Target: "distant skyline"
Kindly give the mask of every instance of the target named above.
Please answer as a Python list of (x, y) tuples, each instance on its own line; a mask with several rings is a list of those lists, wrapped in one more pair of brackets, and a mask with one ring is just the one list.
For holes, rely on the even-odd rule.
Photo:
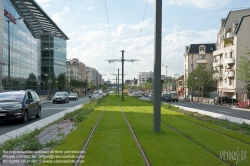
[[(115, 76), (110, 74), (116, 73), (119, 67), (121, 71), (121, 62), (110, 64), (105, 60), (121, 58), (121, 50), (125, 50), (125, 59), (136, 59), (141, 60), (133, 63), (129, 62), (125, 62), (124, 70), (125, 74), (125, 80), (128, 79), (138, 78), (139, 72), (153, 72), (154, 66), (154, 22), (155, 12), (154, 10), (155, 0), (133, 0), (129, 1), (115, 0), (104, 0), (100, 1), (94, 0), (35, 0), (49, 16), (70, 39), (67, 42), (67, 59), (77, 58), (87, 66), (97, 69), (102, 74), (107, 74), (102, 77), (106, 80), (111, 79), (115, 79)], [(208, 0), (163, 0), (162, 25), (162, 64), (167, 65), (167, 75), (173, 77), (176, 73), (182, 75), (184, 72), (183, 63), (183, 55), (185, 50), (185, 46), (192, 44), (205, 43), (215, 43), (220, 26), (220, 22), (221, 18), (226, 18), (228, 14), (231, 10), (246, 8), (250, 8), (250, 1), (244, 0)], [(162, 66), (161, 72), (162, 76), (166, 74), (166, 67)], [(144, 21), (142, 25), (145, 8), (146, 8)], [(107, 12), (106, 11), (105, 3), (107, 7)], [(108, 25), (107, 13), (109, 20)]]

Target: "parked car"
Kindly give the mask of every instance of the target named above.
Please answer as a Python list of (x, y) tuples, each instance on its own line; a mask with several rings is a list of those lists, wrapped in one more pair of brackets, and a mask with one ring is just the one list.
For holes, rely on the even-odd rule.
[(93, 93), (96, 94), (99, 92), (96, 90), (95, 89)]
[(137, 92), (136, 91), (135, 96), (142, 97), (142, 92)]
[(78, 100), (78, 96), (77, 93), (70, 93), (69, 96), (69, 100)]
[(178, 97), (177, 93), (173, 93), (175, 92), (171, 93), (170, 93), (172, 101), (174, 102), (178, 102)]
[(171, 103), (172, 101), (171, 94), (162, 94), (161, 99), (164, 103), (164, 101), (167, 102)]
[(250, 99), (245, 100), (247, 101), (239, 101), (236, 105), (237, 108), (248, 108), (249, 110), (250, 106)]
[(56, 92), (53, 98), (53, 104), (56, 103), (69, 103), (69, 96), (67, 92), (62, 92), (64, 91), (60, 92)]
[(36, 92), (32, 90), (21, 90), (19, 91), (11, 91), (1, 92), (0, 95), (0, 121), (20, 120), (25, 123), (26, 122), (27, 122), (29, 118), (35, 116), (36, 118), (40, 118), (41, 116), (41, 109), (42, 105), (40, 100)]
[(214, 103), (215, 105), (220, 104), (220, 105), (223, 104), (231, 104), (236, 105), (238, 101), (237, 99), (226, 97), (228, 96), (220, 96), (218, 97), (214, 97)]
[(103, 91), (100, 90), (98, 91), (99, 95), (103, 95)]

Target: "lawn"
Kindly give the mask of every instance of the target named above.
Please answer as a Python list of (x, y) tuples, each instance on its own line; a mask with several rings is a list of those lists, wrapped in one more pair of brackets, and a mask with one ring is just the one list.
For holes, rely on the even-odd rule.
[[(250, 165), (248, 160), (250, 156), (248, 152), (250, 151), (250, 136), (245, 134), (223, 128), (218, 126), (168, 109), (164, 105), (161, 110), (161, 132), (157, 133), (153, 133), (153, 119), (152, 117), (153, 107), (151, 102), (140, 100), (133, 97), (125, 96), (125, 101), (121, 101), (121, 98), (114, 95), (109, 95), (96, 107), (89, 117), (80, 123), (76, 130), (71, 133), (67, 137), (55, 150), (62, 151), (67, 151), (72, 150), (80, 151), (100, 114), (103, 111), (102, 117), (99, 122), (84, 156), (82, 165), (145, 165), (137, 145), (121, 112), (121, 107), (127, 117), (151, 165), (241, 165)], [(64, 165), (73, 165), (71, 163)], [(121, 106), (120, 109), (118, 102)]]

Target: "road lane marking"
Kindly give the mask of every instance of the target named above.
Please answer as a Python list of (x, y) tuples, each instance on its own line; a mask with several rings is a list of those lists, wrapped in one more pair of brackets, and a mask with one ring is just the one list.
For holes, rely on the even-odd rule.
[(45, 109), (64, 109), (73, 108), (71, 107), (65, 107), (61, 108), (42, 108)]
[(230, 112), (218, 110), (219, 112), (230, 113)]

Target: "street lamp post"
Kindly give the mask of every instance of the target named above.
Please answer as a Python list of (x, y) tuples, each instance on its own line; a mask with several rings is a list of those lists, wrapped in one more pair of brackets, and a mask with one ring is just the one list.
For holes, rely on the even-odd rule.
[[(169, 67), (163, 64), (161, 65), (166, 67), (166, 80), (167, 82), (167, 67)], [(166, 81), (167, 84), (167, 88), (168, 88), (168, 84)]]
[[(7, 27), (8, 31), (8, 90), (10, 90), (10, 34), (9, 23), (11, 22), (15, 23), (13, 24), (16, 24), (16, 22), (13, 22), (14, 21), (9, 19), (5, 21), (8, 23), (8, 29)], [(18, 18), (14, 20), (21, 20), (23, 18), (21, 17)]]
[(192, 56), (192, 65), (191, 63), (192, 71), (192, 81), (191, 94), (191, 100), (193, 103), (193, 85), (194, 79), (193, 66), (193, 59), (194, 55), (192, 54), (191, 58)]

